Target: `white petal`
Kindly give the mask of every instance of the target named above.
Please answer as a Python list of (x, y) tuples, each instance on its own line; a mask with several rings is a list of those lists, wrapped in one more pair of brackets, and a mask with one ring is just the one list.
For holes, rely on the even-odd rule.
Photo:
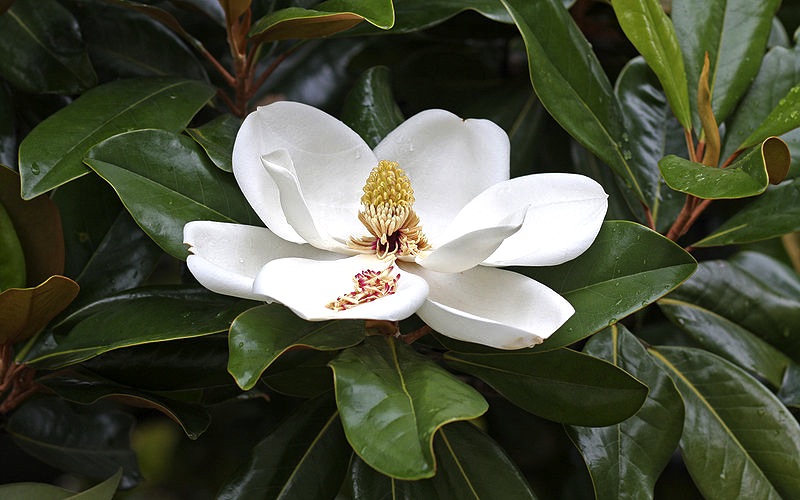
[(353, 277), (360, 272), (367, 270), (381, 271), (391, 264), (372, 255), (359, 255), (335, 261), (323, 262), (308, 259), (286, 258), (272, 261), (263, 267), (256, 278), (253, 291), (270, 297), (292, 309), (298, 316), (311, 321), (334, 319), (380, 319), (393, 321), (403, 319), (413, 314), (425, 300), (428, 294), (428, 285), (422, 278), (402, 271), (396, 265), (392, 274), (400, 274), (396, 293), (341, 311), (335, 311), (324, 306), (339, 297), (354, 290)]
[(293, 102), (278, 102), (260, 108), (246, 117), (237, 135), (233, 152), (233, 172), (244, 194), (258, 215), (273, 232), (285, 239), (299, 243), (305, 242), (286, 220), (280, 203), (278, 187), (262, 165), (261, 156), (283, 149), (287, 151), (315, 222), (321, 227), (327, 227), (333, 236), (350, 235), (359, 226), (357, 218), (362, 187), (370, 171), (378, 162), (367, 145), (357, 134), (339, 120), (313, 107)]
[(199, 282), (205, 287), (217, 293), (245, 298), (260, 299), (264, 298), (252, 290), (255, 277), (263, 266), (272, 259), (295, 256), (319, 259), (327, 259), (338, 258), (336, 254), (322, 251), (308, 245), (300, 245), (283, 240), (265, 228), (227, 223), (207, 221), (191, 221), (184, 226), (184, 241), (190, 246), (187, 261), (188, 268)]
[(435, 330), (448, 337), (502, 349), (517, 349), (533, 346), (551, 335), (575, 312), (568, 301), (546, 286), (520, 274), (509, 271), (491, 268), (479, 267), (460, 273), (451, 274), (434, 272), (403, 264), (404, 268), (424, 278), (430, 286), (429, 298), (417, 312), (421, 319)]
[(599, 184), (590, 178), (578, 174), (546, 173), (520, 177), (492, 186), (474, 199), (458, 214), (449, 231), (456, 231), (495, 220), (498, 215), (527, 207), (527, 214), (521, 229), (511, 236), (488, 258), (483, 262), (487, 265), (502, 266), (520, 265), (526, 266), (556, 265), (575, 258), (586, 250), (594, 240), (600, 228), (607, 209), (607, 195)]
[(476, 119), (465, 120), (445, 110), (426, 110), (410, 118), (386, 136), (374, 150), (379, 160), (397, 161), (409, 177), (416, 199), (414, 209), (420, 215), (423, 229), (433, 243), (439, 243), (439, 237), (455, 215), (467, 202), (492, 185), (509, 178), (509, 162), (510, 148), (507, 134), (492, 121)]

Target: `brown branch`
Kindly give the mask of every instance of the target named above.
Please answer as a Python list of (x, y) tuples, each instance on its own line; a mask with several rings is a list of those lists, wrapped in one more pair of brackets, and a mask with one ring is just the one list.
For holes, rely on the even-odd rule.
[(399, 336), (400, 339), (407, 344), (410, 344), (430, 333), (433, 331), (431, 327), (427, 325), (425, 325), (420, 328), (414, 331), (404, 335)]

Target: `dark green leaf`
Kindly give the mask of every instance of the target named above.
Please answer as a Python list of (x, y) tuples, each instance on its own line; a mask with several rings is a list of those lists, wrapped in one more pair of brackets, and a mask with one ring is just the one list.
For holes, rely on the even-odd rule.
[(90, 90), (66, 107), (52, 115), (38, 125), (20, 144), (19, 158), (23, 198), (29, 199), (90, 172), (83, 163), (83, 158), (88, 150), (97, 143), (120, 132), (151, 127), (174, 131), (183, 129), (196, 112), (214, 95), (214, 89), (200, 82), (178, 79), (170, 77), (154, 77), (115, 81)]
[(388, 68), (384, 66), (375, 66), (364, 72), (346, 98), (341, 115), (341, 120), (360, 135), (370, 147), (374, 148), (383, 138), (403, 121), (403, 116), (393, 97), (390, 81), (390, 73)]
[(435, 471), (432, 440), (437, 429), (449, 422), (474, 418), (484, 413), (489, 406), (479, 393), (428, 359), (390, 337), (369, 337), (361, 345), (345, 350), (329, 364), (333, 368), (337, 403), (347, 438), (357, 454), (371, 466), (384, 474), (400, 479), (414, 480), (433, 476)]
[(116, 495), (117, 489), (122, 478), (122, 469), (119, 469), (116, 474), (113, 475), (104, 481), (82, 492), (70, 497), (71, 500), (112, 500)]
[(522, 351), (486, 353), (446, 353), (445, 360), (454, 368), (482, 379), (510, 401), (529, 412), (550, 420), (576, 425), (595, 426), (604, 426), (619, 422), (633, 415), (642, 405), (647, 395), (648, 388), (620, 369), (605, 361), (567, 349), (559, 349), (554, 351), (538, 352)]
[(188, 254), (188, 248), (183, 242), (183, 226), (191, 220), (209, 220), (258, 224), (259, 220), (245, 199), (232, 176), (216, 168), (198, 145), (188, 137), (163, 130), (147, 129), (120, 134), (104, 141), (91, 149), (85, 162), (115, 188), (126, 208), (148, 235), (166, 251), (177, 258), (184, 259)]
[(289, 349), (301, 347), (324, 351), (341, 349), (355, 345), (363, 340), (365, 333), (364, 321), (342, 321), (310, 322), (300, 319), (289, 309), (279, 304), (269, 304), (250, 309), (236, 318), (230, 328), (228, 369), (242, 389), (248, 390), (254, 386), (265, 369), (280, 356)]
[(191, 128), (187, 130), (193, 139), (198, 142), (215, 165), (221, 169), (228, 172), (232, 172), (232, 154), (234, 141), (242, 120), (230, 114), (224, 114), (197, 128)]
[(800, 364), (795, 363), (791, 363), (786, 372), (780, 389), (777, 395), (785, 405), (800, 409)]
[[(427, 29), (442, 23), (458, 14), (469, 10), (473, 10), (492, 20), (505, 23), (512, 23), (507, 11), (497, 0), (471, 0), (467, 2), (460, 0), (403, 0), (399, 2), (394, 2), (395, 22), (391, 29), (391, 34), (406, 33)], [(378, 29), (368, 24), (361, 24), (347, 34), (377, 33)]]
[(429, 500), (439, 500), (432, 479), (426, 479), (411, 481), (399, 480), (380, 473), (368, 465), (356, 455), (352, 458), (349, 477), (352, 482), (353, 500), (372, 500), (377, 499), (410, 500), (424, 499)]
[(261, 377), (261, 381), (271, 389), (283, 394), (295, 397), (312, 398), (333, 390), (333, 377), (328, 364), (336, 355), (336, 351), (319, 351), (308, 349), (286, 351), (271, 364)]
[(0, 61), (0, 75), (18, 89), (31, 93), (76, 94), (95, 85), (97, 80), (82, 39), (78, 24), (73, 16), (55, 0), (17, 0), (6, 13), (0, 16)]
[(728, 362), (702, 350), (676, 347), (665, 347), (650, 350), (656, 360), (663, 365), (674, 381), (684, 401), (686, 414), (681, 441), (682, 456), (695, 483), (706, 498), (790, 498), (800, 491), (800, 463), (797, 459), (797, 452), (800, 448), (800, 427), (795, 419), (773, 394), (747, 373)]
[(121, 467), (123, 472), (119, 487), (128, 489), (138, 483), (141, 479), (134, 451), (130, 447), (129, 437), (134, 420), (130, 415), (116, 411), (101, 412), (91, 408), (74, 408), (64, 401), (53, 396), (29, 401), (14, 412), (9, 419), (5, 429), (22, 449), (46, 463), (62, 470), (77, 473), (96, 480), (105, 479), (114, 474)]
[(614, 326), (592, 337), (584, 348), (584, 352), (611, 362), (635, 376), (649, 387), (649, 393), (642, 407), (636, 414), (614, 426), (596, 428), (571, 426), (567, 428), (568, 434), (580, 451), (589, 469), (597, 498), (624, 498), (635, 492), (638, 498), (652, 498), (656, 481), (672, 456), (678, 444), (683, 426), (684, 411), (681, 399), (670, 378), (648, 354), (641, 342), (623, 326)]
[(217, 496), (219, 500), (273, 499), (334, 498), (339, 490), (345, 474), (352, 451), (348, 445), (335, 409), (328, 396), (307, 402), (253, 448), (249, 461), (237, 471), (233, 478), (224, 485)]
[(5, 85), (0, 84), (0, 165), (12, 166), (17, 164), (17, 137), (15, 127), (16, 118), (15, 118), (11, 95)]
[(11, 499), (22, 499), (27, 498), (41, 500), (65, 500), (75, 495), (74, 491), (68, 490), (54, 485), (41, 483), (26, 482), (24, 483), (16, 483), (0, 485), (0, 497)]
[(13, 224), (8, 214), (0, 202), (0, 253), (3, 257), (0, 263), (0, 292), (9, 288), (20, 288), (24, 287), (26, 283), (25, 268), (25, 258), (22, 247)]
[(693, 273), (697, 264), (689, 254), (659, 234), (637, 224), (624, 221), (606, 221), (592, 245), (584, 254), (573, 260), (557, 266), (536, 268), (520, 268), (516, 270), (550, 286), (564, 296), (576, 310), (575, 314), (557, 331), (543, 343), (533, 349), (540, 350), (550, 350), (569, 345), (618, 321), (661, 297), (679, 285)]

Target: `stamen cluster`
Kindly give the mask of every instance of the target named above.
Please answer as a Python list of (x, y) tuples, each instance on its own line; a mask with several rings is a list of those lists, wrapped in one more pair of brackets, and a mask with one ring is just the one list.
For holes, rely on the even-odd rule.
[(355, 287), (354, 291), (348, 293), (327, 304), (326, 307), (335, 311), (340, 311), (348, 309), (364, 303), (370, 302), (382, 297), (395, 293), (400, 274), (392, 275), (394, 267), (390, 265), (382, 271), (366, 270), (360, 272), (353, 277), (353, 282)]

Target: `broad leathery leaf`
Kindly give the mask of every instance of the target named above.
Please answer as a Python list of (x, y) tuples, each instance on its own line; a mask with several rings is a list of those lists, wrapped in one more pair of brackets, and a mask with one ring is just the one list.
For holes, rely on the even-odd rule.
[(389, 68), (383, 66), (375, 66), (363, 72), (347, 96), (342, 109), (341, 120), (360, 135), (371, 148), (375, 147), (389, 132), (393, 130), (404, 120), (403, 115), (395, 101), (391, 89)]
[(78, 294), (79, 286), (73, 281), (63, 276), (55, 275), (34, 288), (10, 288), (0, 293), (0, 344), (21, 342), (34, 336), (42, 330), (47, 324), (70, 304)]
[(800, 489), (800, 463), (797, 459), (797, 452), (800, 448), (800, 427), (794, 417), (774, 395), (746, 372), (727, 361), (700, 349), (675, 347), (651, 348), (650, 353), (667, 371), (675, 383), (684, 401), (686, 413), (680, 447), (685, 464), (699, 490), (708, 498), (792, 498)]
[(51, 332), (40, 336), (24, 357), (25, 362), (38, 368), (57, 369), (86, 360), (114, 349), (148, 343), (203, 336), (227, 331), (232, 321), (249, 303), (213, 297), (202, 300), (187, 301), (180, 298), (161, 297), (156, 295), (132, 298), (122, 301), (112, 301), (95, 308), (95, 312), (80, 321), (66, 334), (55, 334)]
[(629, 418), (613, 426), (601, 427), (567, 427), (568, 435), (581, 453), (591, 475), (596, 498), (623, 498), (635, 491), (637, 498), (652, 498), (656, 481), (677, 448), (683, 426), (684, 410), (680, 396), (671, 380), (659, 365), (653, 361), (640, 341), (622, 325), (612, 327), (592, 337), (585, 346), (584, 352), (608, 361), (631, 374), (650, 388), (647, 398), (639, 411)]
[(91, 148), (84, 161), (113, 187), (130, 213), (147, 234), (167, 252), (179, 259), (185, 259), (189, 249), (183, 242), (183, 227), (191, 220), (211, 220), (256, 225), (260, 221), (242, 194), (233, 177), (215, 167), (197, 143), (185, 136), (162, 130), (146, 129), (116, 135)]
[(711, 234), (691, 245), (697, 247), (706, 247), (754, 242), (772, 238), (800, 230), (800, 180), (794, 179), (775, 186), (771, 186), (760, 196), (746, 205)]
[(126, 0), (107, 0), (119, 5), (142, 13), (158, 21), (181, 37), (200, 53), (207, 51), (201, 42), (186, 31), (176, 17), (170, 12), (161, 8), (136, 1)]
[(706, 349), (732, 362), (765, 380), (776, 389), (781, 387), (784, 374), (791, 361), (787, 356), (751, 332), (735, 323), (703, 307), (669, 298), (663, 298), (657, 303), (665, 315)]
[[(657, 166), (659, 160), (668, 154), (678, 154), (685, 152), (686, 146), (683, 130), (680, 123), (676, 120), (656, 77), (642, 57), (636, 57), (627, 63), (618, 76), (614, 90), (620, 104), (628, 132), (630, 153), (629, 164), (635, 176), (639, 180), (654, 222), (659, 230), (665, 232), (678, 215), (685, 201), (685, 197), (667, 187)], [(640, 205), (637, 200), (633, 200), (631, 212), (637, 214), (640, 210)], [(623, 198), (611, 195), (609, 202)]]
[(694, 162), (672, 155), (663, 158), (658, 164), (666, 182), (672, 189), (705, 199), (731, 199), (749, 197), (763, 193), (772, 179), (780, 181), (786, 176), (790, 163), (790, 156), (788, 148), (782, 140), (776, 137), (769, 137), (761, 145), (740, 156), (728, 167), (723, 169)]
[(54, 0), (17, 0), (0, 18), (0, 59), (4, 61), (0, 68), (0, 75), (13, 86), (25, 92), (32, 93), (77, 94), (97, 84), (97, 79), (81, 36), (79, 25), (70, 12)]
[(620, 25), (627, 37), (642, 55), (649, 66), (657, 76), (664, 90), (671, 109), (684, 129), (692, 129), (691, 116), (686, 77), (682, 55), (675, 31), (671, 21), (658, 0), (616, 0), (611, 3)]
[(557, 291), (569, 301), (575, 309), (575, 314), (546, 341), (532, 349), (539, 351), (555, 349), (566, 346), (597, 332), (655, 301), (679, 285), (693, 273), (697, 265), (693, 257), (671, 241), (639, 224), (626, 221), (605, 221), (591, 247), (578, 258), (557, 266), (515, 268), (515, 270), (547, 285)]
[[(468, 3), (461, 0), (405, 0), (395, 3), (394, 8), (396, 20), (391, 29), (393, 34), (414, 32), (427, 29), (442, 23), (462, 12), (472, 10), (492, 20), (509, 24), (513, 22), (504, 7), (495, 0), (472, 0)], [(374, 34), (379, 31), (374, 26), (367, 24), (361, 24), (351, 30), (348, 34)]]
[(781, 387), (777, 394), (780, 399), (785, 405), (800, 409), (800, 364), (794, 363), (790, 363), (786, 372)]
[(5, 85), (0, 87), (0, 165), (17, 165), (17, 148), (16, 118), (10, 90)]
[(310, 9), (295, 7), (289, 7), (275, 11), (254, 22), (249, 34), (252, 39), (259, 42), (293, 39), (309, 39), (325, 37), (349, 29), (365, 20), (374, 26), (385, 30), (393, 26), (395, 18), (392, 0), (327, 0)]
[(743, 95), (758, 71), (766, 46), (772, 23), (772, 19), (779, 5), (780, 0), (767, 0), (756, 2), (749, 0), (677, 0), (672, 3), (672, 20), (683, 55), (689, 90), (690, 103), (696, 107), (698, 83), (704, 58), (708, 52), (711, 70), (710, 75), (713, 109), (718, 123), (725, 120)]
[(92, 89), (67, 106), (38, 124), (25, 138), (20, 145), (19, 156), (19, 167), (22, 180), (22, 194), (24, 199), (29, 199), (91, 172), (83, 163), (83, 158), (88, 150), (97, 143), (113, 135), (131, 130), (151, 127), (174, 131), (183, 129), (196, 112), (215, 94), (213, 88), (201, 82), (168, 77), (153, 77), (113, 81)]
[(432, 441), (435, 433), (442, 425), (458, 420), (471, 419), (483, 414), (489, 406), (480, 394), (432, 361), (391, 337), (369, 337), (360, 345), (343, 351), (329, 364), (333, 370), (337, 404), (347, 439), (357, 454), (369, 465), (382, 473), (399, 479), (414, 480), (433, 476), (436, 472)]
[(757, 335), (797, 362), (800, 362), (800, 336), (793, 333), (800, 331), (800, 279), (794, 271), (778, 261), (761, 254), (746, 252), (731, 260), (704, 261), (693, 276), (667, 298), (693, 304), (713, 312)]
[(42, 500), (112, 500), (115, 494), (122, 475), (122, 469), (104, 481), (80, 493), (49, 484), (28, 482), (0, 485), (0, 497), (5, 498), (24, 498)]
[(276, 359), (261, 376), (260, 381), (276, 392), (294, 397), (307, 398), (314, 398), (324, 393), (333, 391), (333, 380), (332, 373), (328, 365), (338, 352), (334, 351), (320, 351), (301, 348), (297, 350), (290, 350), (282, 354), (280, 358)]
[(217, 497), (221, 500), (239, 500), (268, 498), (287, 500), (301, 498), (334, 498), (341, 487), (352, 452), (346, 441), (336, 410), (328, 394), (303, 404), (271, 433), (254, 447), (248, 460), (221, 489)]
[(26, 283), (25, 266), (25, 256), (14, 226), (1, 202), (0, 205), (0, 253), (3, 257), (0, 263), (0, 292), (9, 288), (19, 288), (24, 287)]
[(779, 100), (778, 104), (770, 113), (761, 125), (749, 136), (744, 141), (740, 147), (740, 149), (756, 143), (763, 137), (782, 134), (800, 127), (800, 84), (791, 88), (786, 96)]
[(135, 421), (131, 415), (118, 411), (104, 411), (89, 407), (75, 407), (60, 398), (45, 397), (30, 400), (20, 407), (11, 415), (5, 428), (19, 446), (28, 453), (48, 464), (61, 470), (80, 474), (96, 480), (106, 479), (122, 468), (123, 472), (119, 484), (121, 488), (131, 488), (141, 480), (135, 453), (130, 446), (130, 433)]
[(607, 77), (589, 44), (559, 0), (545, 0), (534, 2), (523, 0), (501, 0), (519, 29), (526, 46), (530, 76), (535, 91), (544, 106), (564, 129), (611, 168), (637, 196), (643, 202), (648, 202), (640, 182), (628, 162), (631, 154), (620, 108)]
[(356, 455), (351, 460), (350, 469), (348, 475), (353, 496), (353, 500), (372, 500), (382, 498), (396, 500), (415, 500), (419, 499), (434, 500), (439, 500), (432, 478), (412, 481), (399, 480), (380, 473), (368, 465)]
[(605, 426), (619, 422), (633, 415), (642, 405), (647, 395), (648, 388), (614, 365), (594, 357), (564, 348), (552, 351), (536, 352), (525, 350), (510, 352), (478, 353), (445, 353), (445, 359), (449, 366), (479, 378), (491, 386), (507, 399), (530, 413), (561, 423), (590, 426)]
[(342, 321), (308, 322), (299, 318), (287, 308), (279, 304), (268, 304), (247, 310), (234, 320), (230, 329), (228, 370), (242, 389), (249, 390), (257, 383), (260, 376), (275, 360), (288, 350), (295, 348), (308, 348), (325, 351), (341, 349), (355, 345), (362, 341), (365, 335), (364, 321)]
[(228, 114), (224, 114), (199, 127), (187, 129), (189, 134), (205, 151), (208, 156), (217, 167), (228, 172), (232, 172), (232, 154), (234, 141), (242, 120), (234, 115)]
[(140, 390), (134, 387), (123, 386), (94, 375), (79, 372), (47, 377), (40, 382), (60, 397), (73, 402), (88, 405), (107, 398), (136, 407), (151, 408), (161, 412), (181, 426), (189, 438), (196, 439), (208, 428), (211, 420), (208, 411), (200, 405), (174, 399), (161, 395)]
[(116, 496), (117, 488), (119, 487), (122, 477), (123, 470), (119, 469), (116, 473), (104, 481), (82, 492), (70, 497), (70, 500), (112, 500)]

